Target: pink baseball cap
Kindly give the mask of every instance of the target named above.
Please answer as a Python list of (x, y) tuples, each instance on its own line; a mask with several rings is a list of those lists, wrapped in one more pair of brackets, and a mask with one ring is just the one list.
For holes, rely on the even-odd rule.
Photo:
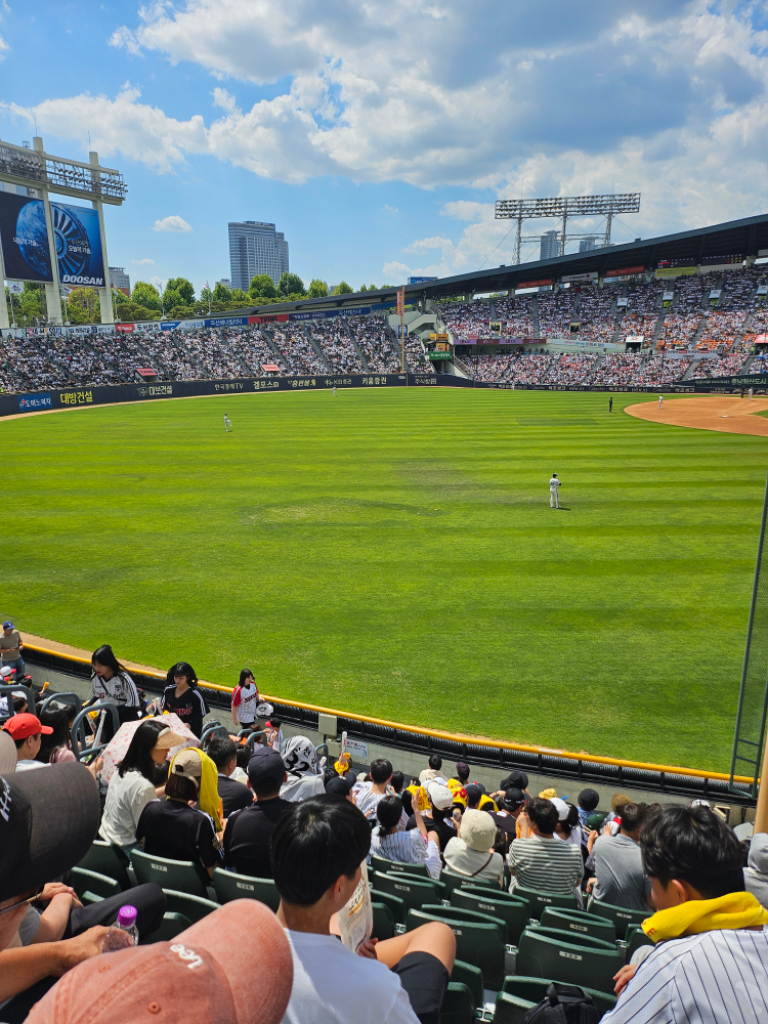
[(279, 1024), (288, 1005), (293, 983), (293, 959), (287, 938), (275, 915), (263, 904), (253, 899), (234, 900), (177, 935), (172, 941), (149, 944), (94, 956), (65, 974), (33, 1008), (27, 1019), (28, 1024), (185, 1024), (199, 1020), (211, 1024)]

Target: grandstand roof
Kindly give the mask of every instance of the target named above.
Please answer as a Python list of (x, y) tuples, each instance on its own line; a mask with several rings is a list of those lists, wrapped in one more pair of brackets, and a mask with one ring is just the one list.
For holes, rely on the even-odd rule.
[[(423, 297), (435, 299), (466, 294), (504, 291), (518, 287), (528, 281), (557, 280), (563, 276), (597, 272), (602, 276), (630, 268), (642, 267), (648, 270), (656, 269), (660, 261), (675, 260), (701, 262), (708, 259), (733, 256), (756, 257), (763, 251), (768, 256), (768, 213), (756, 216), (643, 240), (516, 265), (504, 265), (475, 272), (443, 278), (430, 282), (405, 286), (406, 301), (414, 302)], [(395, 300), (395, 288), (248, 308), (247, 312), (273, 313), (367, 305)]]

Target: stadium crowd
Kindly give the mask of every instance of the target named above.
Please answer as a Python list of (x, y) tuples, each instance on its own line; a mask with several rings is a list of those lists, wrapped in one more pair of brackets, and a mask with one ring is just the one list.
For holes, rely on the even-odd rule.
[(512, 992), (539, 995), (511, 1002), (520, 1009), (553, 1004), (549, 980), (583, 986), (570, 993), (587, 1015), (580, 1020), (641, 1024), (759, 1024), (768, 1015), (768, 833), (729, 827), (721, 810), (702, 800), (647, 805), (619, 792), (604, 804), (598, 791), (583, 787), (574, 799), (551, 788), (532, 794), (526, 772), (514, 769), (490, 793), (464, 761), (451, 766), (433, 752), (411, 779), (382, 757), (354, 771), (348, 754), (322, 758), (306, 735), (285, 736), (245, 668), (232, 697), (232, 725), (201, 718), (206, 706), (191, 664), (176, 662), (152, 717), (141, 692), (107, 645), (93, 654), (93, 697), (115, 708), (114, 732), (104, 748), (92, 750), (69, 730), (74, 714), (65, 698), (32, 715), (23, 692), (16, 695), (0, 732), (0, 1005), (5, 1024), (80, 1021), (206, 1020), (242, 1024), (368, 1022), (372, 1024), (437, 1024), (450, 1009), (468, 1024), (490, 999), (502, 1021)]

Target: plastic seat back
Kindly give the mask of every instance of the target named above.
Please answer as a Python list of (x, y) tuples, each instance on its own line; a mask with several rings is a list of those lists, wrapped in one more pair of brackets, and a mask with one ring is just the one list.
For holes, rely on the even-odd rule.
[(376, 889), (381, 892), (385, 892), (402, 899), (406, 909), (414, 908), (418, 909), (425, 903), (438, 903), (442, 898), (443, 887), (432, 881), (417, 879), (412, 876), (401, 873), (391, 873), (382, 872), (375, 875)]
[(173, 890), (164, 890), (167, 902), (166, 913), (180, 913), (194, 923), (220, 908), (220, 904), (204, 898)]
[(482, 970), (477, 966), (458, 959), (454, 963), (451, 979), (453, 982), (462, 983), (470, 989), (475, 1007), (478, 1009), (483, 1006), (484, 998), (484, 984)]
[(207, 881), (203, 877), (202, 869), (192, 861), (179, 861), (150, 855), (140, 850), (133, 850), (131, 856), (132, 865), (139, 884), (154, 883), (165, 889), (186, 893), (207, 899)]
[(408, 911), (406, 924), (408, 931), (432, 921), (439, 921), (449, 926), (456, 937), (456, 952), (459, 959), (479, 967), (482, 971), (484, 982), (489, 988), (496, 989), (500, 988), (504, 978), (505, 950), (502, 931), (499, 925), (490, 921), (486, 922), (469, 922), (450, 918), (451, 908), (443, 908), (446, 916), (440, 916), (414, 909)]
[(582, 945), (589, 948), (604, 949), (613, 951), (617, 949), (615, 941), (606, 940), (590, 935), (575, 935), (571, 932), (557, 928), (547, 927), (540, 923), (527, 926), (531, 929), (539, 933), (548, 935), (560, 941), (571, 944)]
[(191, 926), (192, 922), (183, 914), (176, 912), (166, 912), (160, 925), (147, 939), (147, 943), (170, 941), (183, 931)]
[(463, 908), (489, 914), (504, 921), (507, 928), (507, 942), (516, 946), (523, 931), (529, 924), (529, 917), (527, 905), (521, 902), (497, 900), (491, 892), (487, 896), (480, 892), (472, 892), (458, 888), (451, 895), (451, 907)]
[(80, 899), (87, 892), (102, 899), (121, 894), (122, 890), (116, 880), (100, 873), (76, 866), (71, 869), (72, 886)]
[(517, 971), (520, 975), (548, 979), (595, 989), (612, 994), (614, 984), (613, 977), (622, 965), (622, 959), (618, 949), (597, 949), (565, 941), (529, 927), (524, 931), (519, 943), (517, 961)]
[(438, 917), (443, 917), (456, 921), (465, 921), (469, 923), (492, 923), (497, 925), (504, 945), (507, 945), (507, 930), (506, 923), (502, 918), (474, 908), (466, 908), (455, 905), (446, 906), (442, 904), (425, 905), (421, 908), (424, 913), (428, 913)]
[(522, 1024), (526, 1016), (536, 1003), (500, 990), (496, 996), (495, 1009), (493, 1020), (494, 1024)]
[(589, 935), (612, 943), (616, 942), (616, 929), (613, 921), (584, 911), (576, 910), (564, 910), (547, 907), (539, 920), (542, 927), (554, 928), (573, 933), (573, 938)]
[(653, 946), (653, 941), (646, 935), (641, 926), (630, 925), (628, 929), (627, 936), (627, 943), (626, 958), (628, 964), (633, 955), (640, 947), (648, 945)]
[(253, 877), (230, 872), (220, 868), (215, 868), (213, 875), (213, 884), (217, 898), (221, 904), (237, 899), (250, 898), (262, 902), (276, 913), (280, 902), (280, 897), (273, 880)]
[(440, 1024), (475, 1024), (475, 1006), (471, 990), (464, 983), (449, 982), (443, 998), (443, 1002), (440, 1011)]
[(528, 901), (532, 918), (539, 919), (546, 908), (577, 909), (577, 901), (575, 895), (567, 895), (550, 893), (526, 888), (521, 886), (516, 886), (512, 894), (518, 894)]
[(377, 855), (371, 855), (371, 866), (375, 872), (397, 873), (400, 872), (409, 874), (427, 879), (431, 879), (426, 863), (409, 863), (394, 861), (388, 859)]
[[(552, 983), (552, 979), (542, 979), (515, 975), (506, 977), (504, 982), (502, 991), (522, 999), (529, 1000), (536, 1004), (546, 997), (548, 986)], [(601, 991), (582, 985), (582, 989), (591, 996), (601, 1016), (606, 1013), (615, 1006), (617, 999), (615, 995)]]
[(395, 919), (392, 911), (386, 904), (378, 902), (372, 902), (373, 922), (372, 936), (380, 941), (394, 937), (395, 933)]
[(117, 881), (123, 892), (132, 886), (127, 872), (128, 858), (121, 850), (110, 843), (102, 840), (95, 840), (78, 866), (90, 870), (95, 871)]
[(628, 927), (633, 924), (640, 924), (650, 916), (652, 912), (650, 909), (647, 911), (633, 910), (593, 900), (589, 904), (587, 910), (588, 912), (613, 921), (616, 929), (616, 935), (618, 939), (625, 939)]
[(390, 893), (381, 891), (376, 888), (374, 883), (370, 890), (372, 900), (387, 906), (391, 912), (394, 920), (396, 924), (405, 925), (406, 913), (406, 907), (404, 902), (401, 898), (391, 895)]

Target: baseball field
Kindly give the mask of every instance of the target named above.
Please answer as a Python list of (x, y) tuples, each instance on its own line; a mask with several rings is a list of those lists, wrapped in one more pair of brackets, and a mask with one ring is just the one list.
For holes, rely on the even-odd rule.
[[(189, 660), (203, 679), (232, 685), (245, 665), (253, 669), (262, 692), (418, 725), (610, 756), (720, 770), (728, 768), (768, 455), (768, 438), (689, 429), (635, 419), (622, 411), (646, 396), (615, 395), (611, 414), (606, 394), (401, 388), (388, 390), (261, 394), (94, 408), (1, 421), (3, 464), (2, 611), (28, 632), (89, 649), (107, 641), (126, 659), (164, 668), (179, 659)], [(550, 509), (548, 481), (554, 470), (562, 479), (561, 511)], [(223, 412), (232, 420), (233, 432), (223, 432)]]

